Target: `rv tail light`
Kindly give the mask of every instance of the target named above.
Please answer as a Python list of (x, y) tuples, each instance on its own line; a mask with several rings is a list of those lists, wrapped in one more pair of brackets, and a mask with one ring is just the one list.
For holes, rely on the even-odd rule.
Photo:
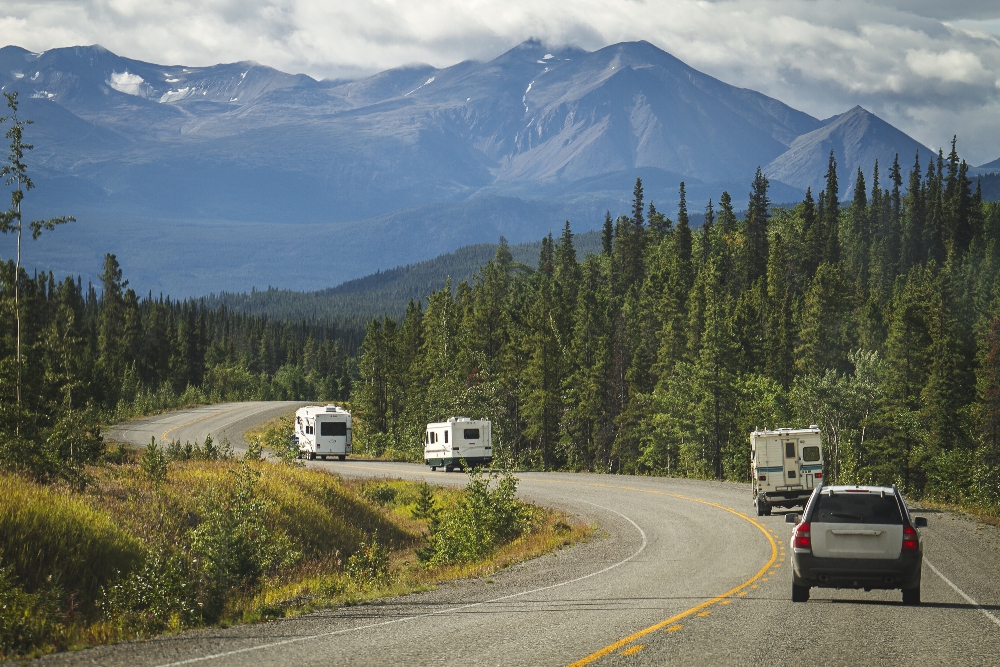
[(915, 529), (912, 526), (906, 525), (903, 528), (902, 551), (919, 551), (919, 538)]
[(766, 481), (767, 479), (766, 475), (760, 475), (758, 479), (760, 480), (758, 481)]
[(802, 522), (796, 526), (793, 536), (793, 550), (797, 553), (811, 553), (811, 543), (810, 524), (806, 522)]
[(823, 476), (824, 475), (820, 472), (816, 472), (818, 473), (815, 473), (815, 478), (818, 479), (822, 478)]

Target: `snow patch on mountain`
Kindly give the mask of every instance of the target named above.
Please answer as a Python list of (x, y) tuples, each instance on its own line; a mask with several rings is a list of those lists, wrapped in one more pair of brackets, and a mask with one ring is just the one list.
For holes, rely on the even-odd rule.
[(130, 73), (126, 70), (120, 73), (113, 71), (106, 81), (107, 85), (119, 92), (148, 99), (154, 94), (153, 88), (139, 75)]
[(175, 90), (169, 90), (159, 98), (159, 103), (169, 103), (184, 99), (190, 95), (191, 91), (191, 87), (185, 87)]

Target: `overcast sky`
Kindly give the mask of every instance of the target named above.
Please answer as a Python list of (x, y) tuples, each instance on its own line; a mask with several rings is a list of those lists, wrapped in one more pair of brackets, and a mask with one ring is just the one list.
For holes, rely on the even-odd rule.
[(417, 61), (443, 67), (465, 59), (489, 59), (532, 36), (554, 45), (572, 44), (591, 50), (621, 41), (645, 39), (703, 71), (735, 85), (756, 89), (823, 119), (860, 104), (932, 147), (944, 146), (958, 133), (960, 153), (975, 165), (1000, 157), (1000, 0), (672, 0), (659, 2), (638, 0), (166, 0), (4, 0), (0, 8), (0, 40), (36, 51), (65, 46), (99, 43), (119, 55), (162, 64), (202, 65), (247, 60), (320, 78), (357, 76)]

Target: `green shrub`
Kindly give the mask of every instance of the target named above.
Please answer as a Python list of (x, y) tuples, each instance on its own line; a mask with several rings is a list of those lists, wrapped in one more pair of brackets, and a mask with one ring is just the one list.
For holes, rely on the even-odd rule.
[(150, 445), (149, 443), (140, 458), (140, 468), (149, 478), (155, 482), (161, 482), (165, 479), (168, 465), (168, 455), (156, 443), (155, 437), (151, 437)]
[(485, 558), (501, 545), (515, 539), (530, 529), (531, 515), (527, 506), (516, 498), (517, 479), (509, 469), (501, 472), (491, 470), (485, 474), (478, 468), (469, 473), (470, 480), (465, 488), (466, 493), (454, 507), (443, 512), (436, 529), (432, 528), (429, 546), (420, 551), (421, 558), (432, 564), (446, 564), (460, 562), (471, 562)]
[(15, 584), (9, 568), (0, 568), (0, 659), (26, 654), (59, 632), (59, 618), (57, 596), (48, 590), (35, 594), (29, 594)]
[(301, 555), (292, 546), (285, 533), (272, 529), (266, 521), (270, 503), (260, 492), (258, 482), (261, 473), (245, 462), (233, 469), (234, 491), (226, 497), (211, 496), (205, 499), (205, 511), (202, 522), (191, 532), (190, 542), (193, 555), (199, 560), (208, 608), (215, 613), (222, 610), (218, 605), (229, 589), (238, 585), (253, 588), (263, 576), (282, 566), (291, 566)]
[(58, 586), (68, 595), (74, 595), (77, 603), (85, 612), (91, 603), (99, 597), (101, 588), (119, 572), (128, 573), (140, 562), (142, 551), (138, 542), (118, 527), (110, 517), (86, 506), (69, 495), (56, 489), (37, 485), (14, 475), (0, 475), (0, 562), (9, 567), (17, 582), (30, 594)]
[(399, 493), (398, 489), (390, 484), (377, 482), (362, 487), (361, 492), (364, 497), (377, 504), (382, 505), (389, 505), (395, 502)]
[(165, 550), (161, 553), (152, 551), (145, 559), (143, 566), (105, 589), (100, 605), (106, 618), (120, 626), (144, 633), (156, 633), (172, 625), (178, 627), (189, 627), (201, 623), (203, 606), (199, 602), (199, 589), (198, 572), (193, 569), (190, 561), (182, 552)]
[(377, 535), (373, 535), (370, 540), (362, 543), (358, 551), (350, 556), (345, 568), (348, 575), (360, 586), (370, 588), (380, 585), (387, 578), (389, 566), (389, 553), (386, 547), (378, 542)]

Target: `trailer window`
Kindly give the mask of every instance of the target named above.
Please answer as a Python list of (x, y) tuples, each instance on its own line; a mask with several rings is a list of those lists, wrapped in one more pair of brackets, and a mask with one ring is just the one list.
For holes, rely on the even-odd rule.
[(785, 445), (786, 452), (785, 453), (786, 458), (795, 458), (796, 454), (796, 442), (786, 442)]
[(838, 493), (834, 495), (822, 494), (816, 498), (817, 506), (812, 515), (812, 521), (820, 523), (861, 523), (891, 525), (899, 525), (903, 523), (898, 503), (893, 495), (885, 495), (870, 493)]
[(820, 448), (817, 446), (807, 446), (802, 448), (802, 459), (806, 462), (815, 462), (820, 460)]
[(448, 430), (444, 431), (444, 443), (448, 443)]
[(320, 423), (320, 436), (346, 436), (347, 430), (347, 426), (346, 422), (331, 422), (325, 421)]
[(480, 429), (464, 429), (464, 438), (467, 440), (478, 440), (480, 437)]
[(314, 432), (314, 427), (311, 425), (307, 425), (306, 428), (306, 433), (309, 434), (313, 434)]

